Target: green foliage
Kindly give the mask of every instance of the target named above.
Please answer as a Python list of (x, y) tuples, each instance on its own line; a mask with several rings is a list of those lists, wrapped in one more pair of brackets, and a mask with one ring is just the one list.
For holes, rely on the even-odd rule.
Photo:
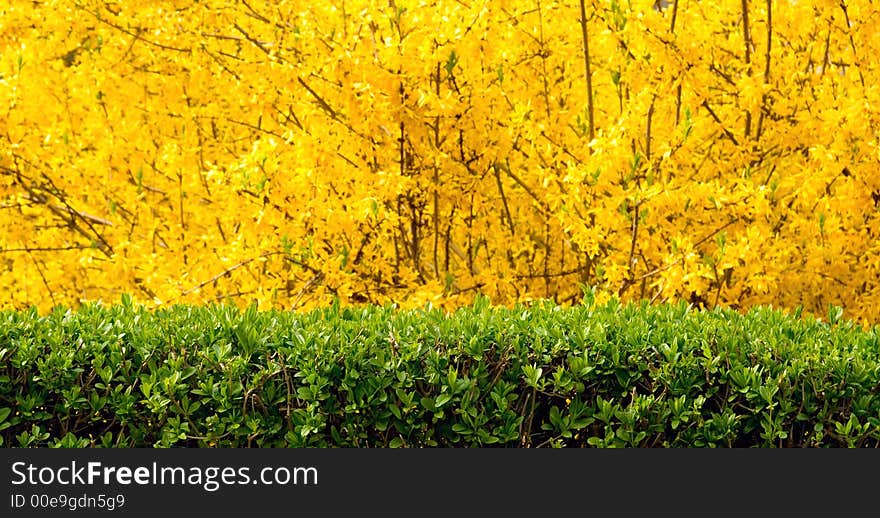
[(450, 314), (430, 307), (403, 311), (392, 306), (355, 308), (335, 305), (306, 313), (242, 310), (229, 306), (176, 306), (150, 312), (126, 299), (116, 306), (89, 304), (75, 311), (59, 307), (44, 316), (33, 310), (0, 312), (0, 440), (3, 446), (38, 447), (480, 447), (877, 447), (880, 443), (880, 327), (864, 330), (831, 308), (828, 322), (760, 307), (743, 314), (728, 310), (697, 311), (686, 305), (623, 305), (613, 300), (599, 306), (589, 296), (581, 306), (562, 308), (547, 302), (503, 308), (491, 306), (486, 298)]

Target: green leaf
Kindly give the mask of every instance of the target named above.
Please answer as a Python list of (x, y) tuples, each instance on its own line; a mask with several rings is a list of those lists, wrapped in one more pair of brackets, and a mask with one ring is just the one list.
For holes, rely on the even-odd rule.
[(524, 374), (527, 385), (534, 388), (539, 388), (538, 383), (543, 373), (543, 369), (533, 364), (531, 365), (523, 365), (522, 370)]

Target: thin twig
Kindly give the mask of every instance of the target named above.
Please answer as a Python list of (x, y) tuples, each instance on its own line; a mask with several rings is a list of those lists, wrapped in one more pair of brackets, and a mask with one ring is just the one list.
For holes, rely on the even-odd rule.
[[(725, 224), (711, 232), (693, 244), (693, 248), (696, 248), (716, 235), (726, 228), (739, 220), (739, 218), (733, 218)], [(684, 259), (678, 259), (661, 267), (659, 267), (636, 278), (635, 281), (639, 281), (646, 279), (671, 268), (680, 263)]]
[(181, 296), (185, 296), (209, 284), (214, 282), (223, 277), (228, 275), (234, 271), (256, 260), (267, 257), (284, 253), (281, 251), (275, 251), (273, 252), (265, 252), (256, 257), (253, 257), (242, 261), (230, 267), (207, 280), (181, 293)]
[(707, 100), (704, 100), (702, 105), (709, 113), (716, 122), (720, 125), (723, 132), (736, 146), (739, 146), (739, 142), (732, 133), (732, 132), (725, 127), (723, 123), (718, 116), (710, 106)]

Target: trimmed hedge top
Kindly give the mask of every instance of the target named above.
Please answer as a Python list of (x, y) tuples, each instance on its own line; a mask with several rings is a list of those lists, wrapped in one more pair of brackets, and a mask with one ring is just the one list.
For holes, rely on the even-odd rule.
[(118, 306), (86, 305), (76, 311), (60, 308), (43, 317), (35, 311), (0, 313), (0, 440), (5, 447), (378, 447), (471, 446), (546, 447), (877, 447), (880, 441), (880, 326), (867, 330), (841, 318), (842, 310), (831, 307), (827, 321), (760, 307), (743, 314), (728, 310), (697, 311), (686, 305), (596, 305), (588, 297), (582, 306), (564, 308), (545, 302), (508, 308), (492, 307), (485, 298), (451, 314), (431, 308), (406, 311), (389, 307), (331, 307), (306, 313), (234, 308), (177, 306), (149, 312), (124, 297)]

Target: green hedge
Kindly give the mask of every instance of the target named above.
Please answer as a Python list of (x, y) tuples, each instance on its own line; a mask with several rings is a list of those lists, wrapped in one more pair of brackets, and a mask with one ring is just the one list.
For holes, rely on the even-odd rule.
[(880, 443), (880, 326), (867, 330), (841, 318), (840, 308), (832, 308), (824, 321), (761, 307), (744, 314), (726, 310), (696, 311), (686, 305), (594, 305), (588, 297), (582, 306), (563, 308), (545, 303), (508, 309), (491, 307), (485, 299), (450, 315), (431, 309), (405, 311), (387, 307), (354, 308), (334, 306), (304, 314), (218, 306), (145, 310), (124, 299), (114, 306), (86, 305), (76, 311), (59, 308), (42, 317), (36, 311), (0, 312), (0, 439), (6, 447), (419, 447), (431, 446), (578, 447), (877, 447)]

